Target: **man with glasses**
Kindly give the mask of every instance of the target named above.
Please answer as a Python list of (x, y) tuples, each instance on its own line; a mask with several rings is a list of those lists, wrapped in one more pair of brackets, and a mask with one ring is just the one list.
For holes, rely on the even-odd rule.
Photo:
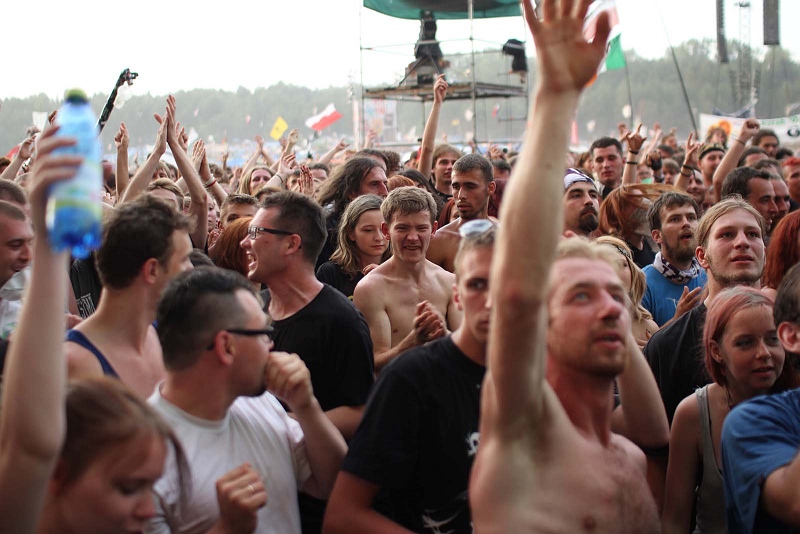
[[(405, 352), (383, 371), (367, 406), (363, 421), (351, 443), (329, 503), (326, 519), (326, 533), (388, 532), (399, 525), (415, 532), (473, 533), (467, 499), (467, 489), (472, 463), (479, 446), (479, 421), (481, 386), (484, 376), (491, 301), (489, 294), (489, 274), (495, 236), (495, 225), (486, 218), (461, 224), (462, 235), (455, 262), (456, 283), (453, 288), (454, 298), (464, 317), (460, 326), (453, 334)], [(375, 502), (375, 498), (381, 491), (386, 498)]]
[(432, 238), (426, 255), (427, 259), (450, 272), (454, 272), (454, 260), (459, 247), (460, 238), (459, 229), (464, 223), (474, 220), (488, 219), (489, 200), (495, 191), (492, 163), (484, 157), (478, 154), (469, 154), (458, 159), (453, 166), (452, 175), (452, 187), (455, 204), (459, 218), (439, 229)]
[[(347, 447), (341, 435), (324, 415), (312, 387), (308, 369), (297, 355), (272, 351), (271, 328), (249, 281), (234, 271), (203, 267), (177, 277), (166, 291), (157, 311), (158, 335), (162, 345), (167, 377), (148, 400), (172, 427), (180, 441), (189, 465), (180, 467), (171, 454), (163, 477), (155, 486), (156, 513), (145, 530), (149, 533), (185, 532), (301, 532), (297, 495), (298, 489), (324, 499), (330, 491)], [(279, 399), (293, 412), (289, 418)], [(185, 494), (187, 481), (191, 481), (190, 497)]]
[[(274, 341), (276, 350), (298, 354), (310, 371), (315, 395), (327, 416), (348, 440), (356, 432), (373, 380), (373, 348), (368, 327), (364, 318), (347, 298), (337, 290), (318, 281), (314, 270), (316, 261), (326, 239), (325, 217), (321, 207), (313, 200), (295, 192), (283, 192), (268, 196), (252, 220), (249, 235), (241, 242), (249, 257), (249, 280), (268, 285), (268, 291), (264, 293), (265, 309), (274, 320)], [(321, 528), (324, 504), (301, 496), (301, 507), (305, 532)]]

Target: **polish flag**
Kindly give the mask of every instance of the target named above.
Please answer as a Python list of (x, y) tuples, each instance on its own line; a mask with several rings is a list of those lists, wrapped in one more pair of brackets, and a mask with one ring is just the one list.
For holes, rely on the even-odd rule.
[(306, 126), (318, 132), (319, 132), (331, 125), (343, 116), (336, 110), (333, 103), (331, 103), (320, 113), (311, 117), (304, 122)]

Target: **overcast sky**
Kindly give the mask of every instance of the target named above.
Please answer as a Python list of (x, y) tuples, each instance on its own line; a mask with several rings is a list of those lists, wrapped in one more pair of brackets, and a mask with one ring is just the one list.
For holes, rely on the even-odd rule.
[[(121, 70), (128, 67), (140, 75), (133, 88), (134, 94), (160, 94), (197, 88), (233, 90), (240, 86), (252, 89), (282, 82), (313, 87), (343, 86), (351, 75), (358, 81), (363, 57), (365, 83), (393, 82), (413, 56), (413, 44), (417, 38), (420, 22), (395, 19), (361, 8), (359, 0), (260, 0), (227, 0), (215, 4), (180, 0), (137, 0), (133, 2), (110, 2), (106, 0), (40, 0), (33, 2), (10, 0), (3, 3), (1, 37), (4, 71), (0, 80), (0, 99), (43, 93), (58, 98), (67, 87), (81, 87), (90, 93), (110, 91)], [(617, 0), (624, 48), (634, 48), (642, 57), (662, 57), (669, 41), (675, 45), (691, 38), (715, 38), (715, 0)], [(475, 39), (503, 43), (509, 38), (526, 38), (521, 17), (475, 21)], [(800, 19), (800, 0), (782, 0), (780, 21), (782, 46), (800, 61), (800, 33), (788, 25)], [(467, 22), (440, 21), (437, 35), (445, 54), (467, 44), (445, 42), (470, 36)], [(751, 0), (751, 43), (762, 51), (762, 0)], [(732, 0), (725, 0), (728, 39), (739, 37), (739, 11)], [(360, 36), (364, 46), (405, 45), (387, 50), (393, 53), (359, 52)]]

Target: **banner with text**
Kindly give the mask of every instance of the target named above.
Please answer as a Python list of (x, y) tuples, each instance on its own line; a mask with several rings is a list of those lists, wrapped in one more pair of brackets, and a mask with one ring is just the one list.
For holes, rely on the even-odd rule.
[[(774, 130), (778, 137), (780, 144), (784, 146), (800, 146), (800, 115), (792, 115), (792, 116), (768, 119), (758, 119), (762, 129), (769, 129)], [(729, 139), (734, 139), (738, 134), (742, 125), (747, 119), (720, 116), (708, 114), (700, 114), (700, 134), (701, 138), (705, 138), (711, 128), (722, 127), (728, 134)]]

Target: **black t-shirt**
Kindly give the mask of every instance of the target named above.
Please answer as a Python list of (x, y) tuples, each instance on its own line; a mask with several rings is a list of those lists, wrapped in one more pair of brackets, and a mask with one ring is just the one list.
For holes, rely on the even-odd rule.
[(656, 253), (650, 245), (647, 239), (645, 237), (642, 242), (643, 246), (641, 250), (640, 250), (630, 243), (626, 241), (627, 245), (631, 249), (633, 262), (641, 269), (653, 263), (655, 259)]
[(102, 288), (102, 284), (99, 278), (95, 263), (94, 252), (88, 258), (75, 260), (71, 266), (69, 275), (80, 316), (84, 319), (88, 318), (96, 309), (99, 303)]
[[(273, 334), (274, 350), (298, 354), (310, 371), (314, 393), (324, 411), (341, 406), (359, 406), (365, 404), (374, 379), (373, 347), (368, 326), (363, 316), (347, 298), (327, 284), (310, 303), (290, 317), (272, 323), (275, 330)], [(267, 310), (269, 303), (269, 292), (262, 292)]]
[(679, 403), (697, 389), (710, 382), (703, 360), (702, 336), (707, 309), (703, 302), (669, 325), (655, 333), (644, 348), (644, 354), (648, 361), (660, 390), (670, 424)]
[(350, 300), (352, 301), (355, 288), (359, 281), (365, 276), (359, 271), (355, 276), (351, 277), (342, 270), (341, 266), (333, 262), (329, 261), (319, 267), (315, 275), (319, 281), (329, 285), (340, 292)]
[[(373, 346), (368, 326), (363, 316), (343, 294), (325, 284), (319, 294), (301, 310), (287, 318), (273, 323), (275, 330), (273, 334), (274, 350), (298, 354), (309, 369), (314, 393), (324, 411), (343, 406), (360, 406), (365, 404), (374, 380)], [(300, 492), (299, 499), (303, 534), (321, 532), (325, 508), (325, 502)], [(270, 296), (268, 290), (260, 293), (265, 302), (264, 311), (268, 310)]]
[(342, 469), (382, 488), (376, 508), (394, 521), (415, 532), (432, 533), (436, 532), (471, 533), (472, 529), (467, 497), (467, 490), (470, 472), (479, 441), (480, 394), (485, 368), (471, 360), (459, 350), (449, 336), (404, 353), (383, 370), (368, 402), (362, 422), (352, 441)]

